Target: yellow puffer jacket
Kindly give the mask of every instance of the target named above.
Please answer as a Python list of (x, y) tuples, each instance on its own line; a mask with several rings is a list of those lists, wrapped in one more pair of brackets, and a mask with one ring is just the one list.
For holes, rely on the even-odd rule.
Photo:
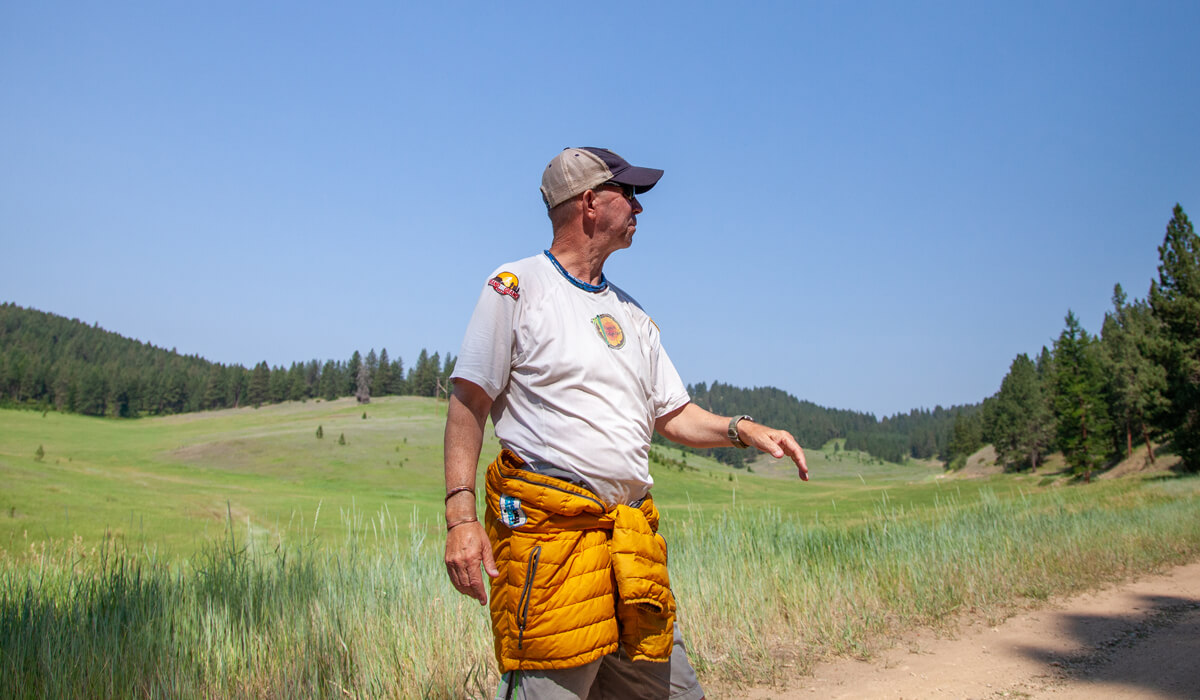
[(521, 468), (523, 462), (506, 449), (488, 466), (485, 525), (493, 546), (499, 576), (492, 580), (490, 602), (496, 654), (502, 673), (513, 670), (567, 668), (583, 665), (617, 650), (619, 644), (634, 660), (667, 661), (672, 650), (675, 603), (667, 574), (665, 540), (657, 534), (658, 512), (648, 495), (638, 509), (622, 505), (611, 509), (587, 489)]

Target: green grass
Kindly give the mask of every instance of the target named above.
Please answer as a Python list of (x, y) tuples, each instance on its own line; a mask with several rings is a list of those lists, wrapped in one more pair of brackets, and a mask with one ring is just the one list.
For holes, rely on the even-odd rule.
[[(362, 407), (349, 398), (331, 402), (315, 401), (134, 420), (119, 420), (30, 411), (0, 410), (0, 480), (6, 485), (0, 497), (0, 548), (19, 550), (34, 542), (80, 537), (90, 546), (110, 537), (158, 549), (170, 555), (185, 555), (224, 531), (227, 506), (231, 506), (234, 519), (260, 538), (282, 537), (296, 521), (312, 522), (315, 535), (339, 532), (338, 514), (352, 509), (373, 514), (385, 506), (397, 514), (416, 510), (420, 525), (431, 533), (439, 524), (444, 489), (441, 460), (445, 402), (409, 397), (387, 397)], [(808, 449), (813, 481), (800, 483), (792, 467), (758, 463), (756, 473), (734, 470), (715, 461), (656, 446), (654, 450), (688, 465), (688, 469), (656, 468), (655, 498), (666, 514), (683, 510), (725, 510), (737, 504), (768, 504), (828, 521), (868, 517), (885, 494), (893, 503), (915, 506), (932, 498), (928, 485), (938, 469), (924, 465), (880, 465), (861, 454)], [(490, 433), (479, 462), (485, 466), (500, 448)], [(954, 487), (973, 491), (977, 483)], [(319, 425), (324, 439), (315, 437)]]
[[(440, 445), (445, 403), (397, 397), (361, 407), (350, 401), (298, 404), (131, 421), (0, 410), (0, 665), (0, 697), (489, 697), (496, 682), (486, 611), (450, 588), (442, 562)], [(738, 683), (774, 682), (829, 654), (869, 655), (890, 637), (915, 625), (937, 625), (966, 610), (999, 617), (1014, 605), (1190, 560), (1200, 554), (1200, 479), (1127, 479), (1072, 486), (1040, 486), (1036, 475), (953, 481), (928, 464), (887, 465), (830, 447), (807, 449), (813, 481), (801, 484), (788, 466), (755, 461), (752, 474), (659, 446), (655, 493), (671, 553), (671, 575), (693, 659), (712, 696), (736, 696)], [(497, 450), (491, 439), (480, 462)]]
[[(373, 513), (386, 506), (394, 512), (416, 511), (431, 528), (441, 512), (441, 456), (445, 403), (405, 397), (376, 401), (363, 408), (349, 398), (333, 402), (312, 402), (125, 421), (52, 413), (0, 410), (0, 478), (6, 486), (0, 498), (0, 548), (23, 548), (27, 542), (68, 539), (80, 534), (89, 546), (111, 536), (184, 555), (224, 531), (227, 505), (231, 504), (234, 519), (264, 536), (284, 534), (297, 519), (315, 523), (316, 535), (338, 532), (338, 513), (352, 509)], [(493, 439), (485, 448), (485, 456), (498, 450)], [(39, 444), (46, 453), (40, 462), (34, 458)], [(338, 444), (338, 436), (345, 434), (346, 445)], [(325, 438), (314, 437), (320, 425)]]
[(299, 527), (291, 544), (259, 549), (230, 519), (226, 539), (207, 542), (188, 563), (175, 563), (117, 545), (90, 549), (76, 542), (38, 547), (20, 562), (0, 560), (0, 698), (205, 697), (287, 698), (310, 697), (455, 697), (465, 691), (485, 697), (496, 681), (492, 668), (485, 609), (455, 593), (448, 585), (441, 561), (441, 540), (431, 543), (384, 512), (371, 519), (349, 512), (341, 520), (344, 536), (320, 543), (307, 528)]
[(1125, 481), (1026, 493), (1004, 498), (987, 489), (971, 499), (946, 498), (930, 509), (879, 508), (874, 518), (855, 524), (814, 525), (773, 508), (736, 510), (714, 519), (701, 516), (673, 520), (665, 533), (672, 547), (672, 578), (696, 653), (709, 677), (726, 682), (772, 682), (831, 654), (868, 656), (890, 637), (915, 626), (936, 626), (963, 611), (1001, 618), (1017, 603), (1081, 591), (1137, 573), (1195, 560), (1200, 553), (1200, 478), (1161, 481)]

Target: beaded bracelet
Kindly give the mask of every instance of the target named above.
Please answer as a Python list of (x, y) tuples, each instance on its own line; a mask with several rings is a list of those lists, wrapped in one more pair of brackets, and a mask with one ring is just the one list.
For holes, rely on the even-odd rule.
[(458, 493), (466, 491), (471, 493), (474, 497), (475, 494), (473, 486), (460, 486), (451, 489), (446, 493), (445, 500), (447, 503), (450, 498)]

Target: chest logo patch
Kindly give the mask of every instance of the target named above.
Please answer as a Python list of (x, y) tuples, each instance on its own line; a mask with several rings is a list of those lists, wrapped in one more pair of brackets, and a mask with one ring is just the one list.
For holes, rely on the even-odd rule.
[(499, 294), (509, 296), (515, 300), (519, 300), (519, 282), (517, 276), (508, 272), (500, 272), (497, 276), (490, 280), (488, 284)]
[(625, 343), (625, 338), (623, 330), (615, 319), (610, 314), (602, 314), (593, 318), (592, 322), (597, 332), (610, 348), (619, 349), (623, 347)]

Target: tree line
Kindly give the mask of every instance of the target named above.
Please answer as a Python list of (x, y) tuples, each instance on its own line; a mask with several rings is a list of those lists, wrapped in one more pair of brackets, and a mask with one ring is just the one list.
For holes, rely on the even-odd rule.
[(414, 365), (406, 371), (400, 358), (391, 359), (385, 347), (377, 355), (373, 348), (364, 357), (357, 349), (348, 360), (313, 360), (272, 367), (264, 361), (252, 367), (214, 363), (195, 355), (184, 355), (126, 338), (98, 326), (5, 302), (0, 305), (0, 404), (49, 409), (97, 416), (128, 417), (168, 414), (319, 398), (330, 400), (353, 395), (361, 402), (373, 396), (398, 395), (433, 396), (445, 390), (456, 359), (449, 352), (444, 356), (422, 349)]
[(1155, 442), (1169, 442), (1187, 471), (1200, 471), (1200, 240), (1183, 209), (1177, 203), (1158, 252), (1160, 264), (1145, 299), (1130, 299), (1119, 284), (1114, 287), (1111, 310), (1106, 313), (1099, 335), (1088, 334), (1072, 311), (1068, 310), (1063, 329), (1051, 348), (1043, 347), (1035, 358), (1020, 353), (1013, 361), (996, 394), (984, 401), (980, 410), (961, 416), (953, 426), (949, 454), (951, 466), (956, 466), (979, 447), (992, 443), (1000, 462), (1012, 471), (1037, 467), (1049, 453), (1061, 451), (1072, 472), (1086, 478), (1112, 461), (1131, 456), (1136, 445), (1147, 445), (1147, 460), (1156, 460)]
[[(800, 400), (788, 393), (774, 387), (740, 388), (714, 381), (710, 386), (704, 383), (687, 386), (694, 403), (721, 415), (749, 414), (762, 423), (789, 431), (802, 445), (820, 447), (832, 439), (845, 438), (845, 449), (863, 451), (882, 460), (901, 462), (908, 458), (928, 459), (945, 456), (956, 419), (961, 415), (978, 411), (979, 406), (956, 406), (948, 408), (920, 409), (879, 419), (873, 413), (823, 407), (811, 402)], [(738, 467), (743, 466), (746, 453), (732, 446), (697, 451)]]
[[(386, 350), (354, 353), (348, 360), (307, 361), (272, 367), (264, 361), (252, 367), (221, 364), (128, 338), (74, 319), (6, 303), (0, 305), (0, 405), (47, 409), (98, 416), (129, 417), (169, 414), (321, 398), (327, 400), (354, 395), (360, 402), (387, 395), (444, 396), (457, 358), (421, 350), (414, 365), (406, 370), (401, 358), (392, 359)], [(846, 438), (846, 446), (889, 461), (937, 456), (944, 451), (956, 415), (978, 407), (922, 409), (880, 420), (871, 413), (825, 408), (771, 387), (748, 389), (717, 382), (688, 386), (694, 402), (721, 414), (748, 413), (763, 422), (789, 430), (805, 445), (821, 445), (833, 438)], [(746, 453), (731, 447), (704, 451), (729, 464), (741, 467)]]

